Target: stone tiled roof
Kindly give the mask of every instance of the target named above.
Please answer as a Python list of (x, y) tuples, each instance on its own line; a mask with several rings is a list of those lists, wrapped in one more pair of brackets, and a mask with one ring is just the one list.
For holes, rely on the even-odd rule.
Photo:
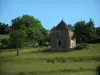
[(55, 26), (50, 30), (58, 30), (62, 28), (69, 29), (68, 25), (63, 21), (63, 18), (62, 20), (55, 28)]

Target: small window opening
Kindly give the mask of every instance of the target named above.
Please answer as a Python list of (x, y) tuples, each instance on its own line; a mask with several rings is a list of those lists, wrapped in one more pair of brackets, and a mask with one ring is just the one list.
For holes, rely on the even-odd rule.
[(59, 40), (58, 44), (59, 42), (59, 46), (61, 46), (61, 41)]

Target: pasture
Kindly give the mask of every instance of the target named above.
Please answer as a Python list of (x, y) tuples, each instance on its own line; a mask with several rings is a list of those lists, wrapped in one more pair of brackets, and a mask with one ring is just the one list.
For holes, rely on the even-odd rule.
[(87, 49), (79, 50), (80, 51), (64, 52), (42, 52), (42, 50), (47, 50), (50, 48), (48, 47), (29, 48), (25, 48), (20, 50), (20, 52), (19, 56), (16, 56), (16, 50), (11, 50), (7, 51), (9, 50), (3, 51), (1, 49), (0, 56), (0, 75), (96, 75), (96, 71), (95, 71), (97, 66), (100, 65), (100, 44), (91, 44)]
[(9, 37), (8, 35), (1, 35), (0, 33), (0, 39), (10, 38)]

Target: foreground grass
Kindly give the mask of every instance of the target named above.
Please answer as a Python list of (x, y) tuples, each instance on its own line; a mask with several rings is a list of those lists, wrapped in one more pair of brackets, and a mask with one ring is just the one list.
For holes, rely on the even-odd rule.
[(48, 48), (45, 47), (41, 48), (32, 48), (24, 49), (20, 51), (20, 55), (18, 56), (16, 56), (16, 51), (12, 51), (10, 52), (8, 51), (4, 52), (4, 51), (0, 53), (0, 75), (96, 75), (95, 70), (98, 65), (100, 65), (100, 44), (98, 44), (92, 45), (94, 44), (88, 46), (90, 47), (87, 49), (82, 50), (78, 51), (68, 52), (53, 52), (55, 53), (51, 52), (50, 53), (48, 52), (39, 52), (39, 50), (43, 50)]

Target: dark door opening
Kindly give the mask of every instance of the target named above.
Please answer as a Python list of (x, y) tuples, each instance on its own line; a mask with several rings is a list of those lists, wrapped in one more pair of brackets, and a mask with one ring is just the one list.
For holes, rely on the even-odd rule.
[(58, 44), (59, 42), (59, 46), (61, 46), (61, 41), (59, 40)]

